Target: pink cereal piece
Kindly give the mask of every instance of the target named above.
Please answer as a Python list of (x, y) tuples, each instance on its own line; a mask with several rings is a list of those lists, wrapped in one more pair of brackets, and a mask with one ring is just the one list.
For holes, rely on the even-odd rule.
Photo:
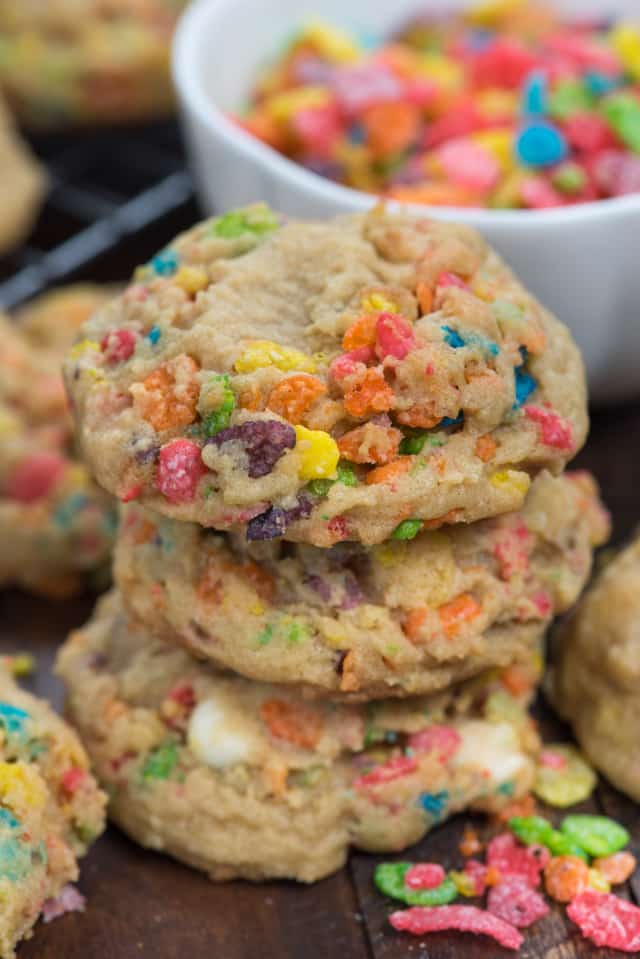
[(500, 177), (500, 168), (496, 159), (483, 147), (467, 138), (456, 138), (442, 145), (437, 152), (437, 159), (444, 170), (449, 180), (459, 186), (467, 187), (483, 194), (490, 192), (496, 185)]
[(330, 376), (334, 379), (339, 381), (359, 371), (359, 366), (366, 365), (375, 359), (375, 353), (373, 347), (368, 346), (364, 346), (343, 354), (335, 358), (331, 363), (329, 369)]
[(86, 903), (85, 897), (79, 892), (75, 886), (68, 884), (64, 886), (56, 897), (45, 901), (42, 908), (42, 918), (44, 923), (48, 923), (60, 917), (65, 914), (72, 912), (84, 911)]
[(541, 590), (535, 593), (531, 598), (534, 605), (541, 617), (545, 618), (552, 614), (553, 608), (553, 604), (551, 598), (547, 592)]
[(35, 453), (19, 462), (8, 479), (5, 489), (6, 495), (11, 499), (26, 504), (34, 503), (40, 500), (45, 499), (64, 474), (66, 467), (66, 460), (58, 454), (53, 452)]
[(553, 409), (528, 405), (524, 407), (525, 415), (539, 426), (542, 439), (545, 445), (551, 446), (561, 450), (569, 451), (573, 449), (573, 440), (571, 423), (561, 418)]
[(295, 134), (300, 141), (303, 149), (306, 153), (317, 158), (323, 158), (330, 155), (332, 147), (341, 132), (339, 112), (334, 104), (330, 104), (320, 107), (306, 108), (298, 111), (292, 116), (291, 123)]
[(75, 794), (87, 777), (87, 772), (83, 769), (79, 767), (71, 767), (65, 771), (61, 778), (61, 783), (64, 790), (71, 795)]
[(131, 357), (135, 349), (137, 338), (136, 334), (132, 331), (128, 329), (119, 329), (108, 332), (103, 338), (100, 345), (106, 361), (111, 365), (126, 361)]
[(465, 862), (463, 870), (464, 874), (470, 878), (474, 884), (474, 894), (477, 896), (482, 896), (486, 890), (487, 866), (479, 860), (475, 859), (470, 859)]
[(468, 285), (458, 276), (452, 272), (443, 271), (438, 276), (436, 282), (436, 288), (440, 288), (455, 287), (467, 290), (469, 289)]
[(434, 863), (419, 863), (412, 866), (406, 873), (404, 879), (405, 885), (411, 889), (433, 889), (440, 885), (446, 877), (446, 873), (444, 869), (440, 864)]
[(540, 875), (551, 856), (550, 852), (544, 847), (533, 845), (526, 847), (520, 846), (513, 834), (504, 832), (494, 837), (487, 846), (486, 865), (495, 867), (503, 878), (517, 876), (524, 879), (533, 889), (540, 885)]
[(162, 447), (160, 451), (156, 483), (158, 489), (166, 499), (173, 503), (181, 503), (193, 501), (199, 480), (207, 471), (201, 459), (201, 450), (197, 444), (187, 439), (174, 439)]
[(389, 920), (393, 928), (399, 931), (406, 931), (416, 935), (423, 935), (429, 932), (450, 931), (454, 930), (489, 936), (493, 938), (506, 948), (516, 950), (521, 946), (524, 940), (516, 928), (498, 917), (473, 906), (446, 905), (434, 907), (414, 907), (392, 913)]
[(418, 767), (418, 763), (415, 757), (407, 756), (397, 756), (390, 759), (386, 762), (375, 767), (372, 771), (357, 778), (354, 782), (354, 787), (360, 789), (384, 785), (388, 783), (401, 778), (414, 772)]
[(416, 345), (416, 337), (410, 324), (400, 316), (390, 313), (381, 313), (376, 323), (376, 352), (379, 358), (383, 359), (388, 356), (392, 356), (398, 359), (403, 359)]
[(544, 750), (539, 754), (538, 761), (539, 765), (558, 770), (559, 769), (564, 769), (568, 764), (566, 757), (550, 750)]
[(518, 928), (526, 928), (549, 913), (549, 907), (541, 895), (531, 888), (529, 884), (523, 878), (516, 876), (507, 877), (488, 891), (487, 908), (490, 913)]
[(590, 889), (577, 895), (567, 907), (567, 915), (580, 929), (582, 935), (600, 947), (607, 947), (625, 952), (637, 954), (640, 949), (640, 908), (631, 903), (612, 894), (600, 893)]
[(347, 539), (349, 535), (349, 525), (347, 519), (343, 516), (337, 516), (328, 521), (327, 528), (336, 541), (339, 541)]
[(553, 185), (541, 176), (530, 176), (523, 180), (520, 186), (520, 196), (522, 201), (527, 208), (540, 210), (559, 207), (565, 205), (565, 199), (553, 186)]
[(139, 483), (134, 484), (123, 492), (120, 496), (120, 502), (126, 503), (134, 501), (140, 497), (144, 487), (143, 483), (139, 482)]
[(415, 752), (420, 753), (437, 752), (439, 761), (444, 764), (450, 761), (460, 748), (462, 741), (460, 734), (454, 728), (444, 725), (433, 724), (411, 735), (408, 741), (409, 748)]
[(579, 112), (574, 114), (566, 119), (563, 124), (563, 131), (568, 142), (574, 148), (589, 154), (598, 152), (605, 149), (615, 147), (617, 143), (616, 137), (605, 119), (596, 113)]

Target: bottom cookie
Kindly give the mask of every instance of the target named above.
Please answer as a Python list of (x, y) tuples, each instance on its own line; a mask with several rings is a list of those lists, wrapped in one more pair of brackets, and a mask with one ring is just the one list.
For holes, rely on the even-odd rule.
[(286, 687), (260, 684), (222, 674), (126, 621), (117, 593), (101, 601), (90, 624), (71, 635), (59, 656), (57, 669), (67, 686), (69, 711), (84, 740), (100, 778), (110, 794), (112, 819), (144, 846), (163, 851), (207, 873), (213, 879), (282, 877), (311, 882), (329, 874), (344, 864), (350, 844), (371, 851), (398, 851), (420, 839), (432, 826), (462, 808), (495, 811), (530, 788), (538, 738), (525, 709), (541, 672), (538, 657), (464, 683), (436, 696), (348, 705), (306, 700)]
[(77, 857), (86, 853), (89, 843), (103, 831), (106, 798), (90, 773), (88, 759), (76, 735), (46, 703), (19, 689), (4, 669), (0, 668), (0, 954), (3, 959), (12, 959), (16, 943), (29, 935), (46, 902), (58, 896), (67, 884), (78, 878)]

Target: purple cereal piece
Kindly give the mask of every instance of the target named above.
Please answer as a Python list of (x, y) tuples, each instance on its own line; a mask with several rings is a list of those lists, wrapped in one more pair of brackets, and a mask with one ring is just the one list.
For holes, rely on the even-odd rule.
[(84, 896), (73, 885), (69, 884), (62, 888), (59, 894), (54, 898), (45, 901), (42, 908), (42, 919), (45, 924), (67, 913), (78, 911), (84, 911), (86, 901)]
[(314, 574), (307, 577), (306, 584), (318, 594), (325, 603), (330, 603), (331, 597), (331, 587), (321, 576)]
[(296, 433), (291, 425), (275, 420), (247, 421), (239, 426), (229, 427), (220, 431), (206, 442), (219, 448), (230, 442), (237, 442), (241, 444), (248, 459), (248, 474), (250, 478), (258, 478), (269, 474), (287, 449), (292, 449), (296, 443)]
[(248, 523), (246, 536), (248, 541), (268, 540), (282, 536), (290, 523), (309, 516), (313, 508), (312, 502), (307, 497), (300, 497), (296, 506), (288, 510), (275, 506), (256, 517)]
[(345, 575), (344, 582), (345, 596), (341, 604), (341, 609), (347, 611), (355, 608), (363, 602), (365, 597), (355, 576), (352, 572), (348, 571)]

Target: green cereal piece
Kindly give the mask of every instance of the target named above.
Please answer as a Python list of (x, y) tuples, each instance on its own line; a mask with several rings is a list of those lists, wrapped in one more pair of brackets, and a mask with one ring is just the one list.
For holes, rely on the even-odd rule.
[(448, 904), (457, 898), (458, 891), (453, 880), (447, 877), (440, 885), (432, 889), (412, 890), (405, 886), (404, 877), (413, 864), (405, 862), (397, 863), (382, 863), (377, 866), (374, 873), (374, 882), (379, 891), (388, 896), (412, 906), (438, 906)]
[(307, 634), (306, 625), (295, 620), (290, 626), (287, 633), (287, 641), (294, 644), (307, 638)]
[(549, 849), (554, 856), (572, 855), (588, 862), (588, 856), (580, 846), (566, 835), (553, 828), (552, 824), (541, 816), (531, 816), (529, 817), (514, 817), (508, 821), (509, 828), (520, 841), (526, 845), (542, 845)]
[(589, 861), (589, 856), (582, 847), (568, 836), (557, 830), (553, 830), (552, 834), (546, 846), (554, 856), (566, 856), (568, 855), (577, 857), (588, 863)]
[(554, 120), (564, 120), (576, 113), (590, 111), (593, 105), (593, 99), (589, 92), (580, 81), (567, 81), (559, 84), (549, 97), (549, 113)]
[(579, 844), (586, 852), (595, 857), (604, 857), (621, 850), (630, 840), (630, 835), (625, 828), (613, 820), (603, 816), (583, 814), (574, 814), (566, 817), (561, 824), (561, 831), (573, 841)]
[(632, 94), (620, 93), (605, 99), (602, 104), (602, 111), (605, 118), (614, 131), (630, 150), (640, 154), (640, 104)]
[(178, 761), (178, 757), (177, 746), (175, 742), (169, 741), (161, 745), (156, 749), (150, 753), (142, 769), (142, 779), (155, 779), (164, 780), (170, 777)]
[(279, 224), (277, 218), (265, 204), (258, 204), (248, 209), (230, 211), (215, 220), (212, 225), (212, 234), (225, 239), (235, 239), (247, 233), (251, 233), (259, 237), (277, 228)]
[(273, 638), (274, 632), (274, 626), (271, 624), (267, 624), (257, 638), (257, 641), (260, 646), (264, 646), (269, 644)]
[(407, 519), (398, 525), (391, 534), (391, 538), (397, 540), (413, 540), (423, 527), (423, 521), (419, 519)]
[(223, 397), (219, 406), (215, 409), (207, 413), (203, 417), (203, 424), (204, 430), (207, 436), (214, 436), (222, 430), (228, 427), (232, 413), (236, 406), (235, 396), (230, 386), (229, 374), (221, 374), (213, 377), (211, 382), (218, 382), (222, 384), (222, 391)]
[(307, 488), (312, 495), (325, 496), (331, 487), (337, 483), (350, 487), (358, 486), (358, 479), (353, 467), (350, 463), (343, 461), (339, 461), (336, 471), (337, 477), (335, 480), (327, 479), (317, 479), (309, 482)]
[(429, 437), (427, 432), (418, 433), (406, 436), (401, 442), (399, 448), (400, 455), (417, 455), (422, 451)]

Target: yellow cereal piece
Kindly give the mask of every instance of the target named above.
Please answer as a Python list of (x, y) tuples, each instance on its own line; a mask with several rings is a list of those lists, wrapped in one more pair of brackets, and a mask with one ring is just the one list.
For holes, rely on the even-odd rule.
[(491, 153), (501, 166), (503, 173), (507, 173), (514, 169), (515, 165), (515, 160), (513, 150), (513, 137), (510, 131), (498, 129), (494, 130), (482, 131), (472, 135), (473, 141)]
[(35, 660), (34, 656), (28, 653), (21, 653), (5, 657), (0, 661), (9, 671), (14, 677), (24, 677), (29, 675), (35, 670)]
[(510, 90), (492, 87), (481, 91), (474, 95), (474, 99), (479, 110), (485, 117), (493, 119), (493, 118), (513, 115), (517, 111), (518, 103), (518, 94)]
[(529, 476), (521, 472), (513, 470), (503, 470), (495, 473), (491, 476), (490, 481), (491, 485), (498, 489), (503, 489), (506, 491), (512, 489), (524, 497), (528, 491), (531, 482)]
[(153, 275), (153, 271), (146, 265), (139, 265), (134, 271), (133, 278), (136, 283), (142, 283), (149, 279)]
[(250, 614), (258, 616), (264, 614), (264, 605), (258, 601), (250, 607)]
[(613, 28), (609, 36), (610, 43), (620, 59), (627, 73), (636, 81), (640, 81), (640, 28), (628, 23), (622, 22)]
[(263, 340), (256, 340), (238, 357), (234, 365), (237, 372), (243, 373), (252, 372), (260, 368), (274, 366), (285, 372), (294, 371), (312, 373), (316, 372), (316, 363), (311, 357), (297, 350), (285, 348), (274, 342)]
[(491, 27), (496, 25), (503, 17), (522, 6), (526, 0), (484, 0), (472, 6), (465, 14), (465, 20), (475, 26), (480, 27)]
[(380, 292), (373, 292), (362, 298), (361, 303), (362, 309), (368, 313), (385, 312), (398, 313), (399, 307), (397, 303)]
[(342, 649), (346, 648), (348, 644), (345, 632), (337, 627), (334, 623), (329, 621), (323, 623), (322, 632), (323, 637), (327, 644), (333, 648)]
[(588, 887), (599, 892), (606, 893), (610, 893), (611, 886), (606, 877), (596, 868), (590, 868), (588, 874)]
[(515, 166), (511, 173), (507, 176), (490, 198), (490, 206), (497, 208), (519, 208), (522, 204), (521, 193), (521, 189), (523, 182), (529, 174), (524, 168)]
[(328, 432), (317, 430), (310, 430), (303, 426), (297, 425), (295, 429), (296, 435), (296, 449), (300, 455), (299, 475), (302, 480), (327, 479), (334, 478), (340, 455), (337, 444)]
[(345, 33), (321, 20), (312, 20), (303, 31), (301, 38), (301, 42), (311, 44), (321, 56), (335, 63), (344, 64), (352, 63), (358, 60), (362, 54), (358, 48)]
[(88, 339), (83, 339), (73, 346), (70, 351), (70, 357), (73, 359), (77, 359), (90, 352), (100, 352), (100, 345), (95, 341)]
[(265, 108), (270, 117), (277, 122), (285, 122), (293, 115), (301, 110), (325, 106), (330, 100), (330, 93), (325, 87), (309, 85), (274, 95), (265, 103)]
[(209, 279), (207, 274), (204, 270), (194, 267), (182, 266), (174, 276), (174, 282), (186, 292), (190, 294), (194, 294), (207, 287), (209, 283)]
[(452, 59), (436, 53), (425, 53), (418, 58), (416, 66), (422, 75), (432, 80), (446, 92), (456, 92), (462, 87), (464, 77), (462, 65)]
[(23, 810), (43, 808), (46, 803), (47, 797), (46, 787), (38, 772), (23, 762), (8, 763), (0, 761), (0, 802), (20, 814)]

